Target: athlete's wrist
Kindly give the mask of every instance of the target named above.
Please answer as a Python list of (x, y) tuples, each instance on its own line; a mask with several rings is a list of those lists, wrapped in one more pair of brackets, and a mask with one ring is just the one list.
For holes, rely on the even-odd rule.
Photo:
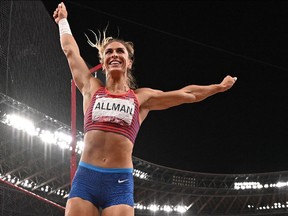
[(67, 18), (63, 18), (61, 19), (60, 19), (58, 23), (59, 29), (59, 31), (60, 37), (65, 34), (69, 34), (72, 35), (72, 34), (69, 23), (68, 22)]

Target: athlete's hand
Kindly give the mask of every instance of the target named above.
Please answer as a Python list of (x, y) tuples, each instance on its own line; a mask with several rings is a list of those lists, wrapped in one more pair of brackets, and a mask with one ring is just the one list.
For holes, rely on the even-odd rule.
[(63, 18), (67, 18), (68, 16), (68, 12), (67, 12), (65, 4), (62, 1), (55, 10), (53, 14), (53, 17), (56, 23), (58, 24), (59, 20), (61, 20)]
[(220, 84), (223, 88), (223, 91), (225, 91), (231, 88), (235, 83), (237, 79), (237, 77), (233, 77), (229, 75), (227, 75)]

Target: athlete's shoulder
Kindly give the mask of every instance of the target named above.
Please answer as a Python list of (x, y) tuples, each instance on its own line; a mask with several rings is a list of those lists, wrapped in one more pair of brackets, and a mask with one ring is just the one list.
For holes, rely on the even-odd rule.
[(161, 90), (158, 90), (150, 88), (145, 87), (143, 88), (139, 88), (134, 91), (136, 94), (150, 94), (162, 92)]
[(136, 90), (135, 93), (137, 95), (140, 105), (140, 106), (144, 106), (150, 99), (156, 97), (157, 95), (162, 93), (164, 91), (158, 90), (157, 90), (150, 88), (140, 88)]

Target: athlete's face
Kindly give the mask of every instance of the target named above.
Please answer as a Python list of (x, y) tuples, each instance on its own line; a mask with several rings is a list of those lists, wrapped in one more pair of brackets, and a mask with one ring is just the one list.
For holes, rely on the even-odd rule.
[(104, 50), (103, 57), (104, 55), (104, 64), (103, 66), (106, 71), (106, 72), (110, 73), (114, 71), (122, 72), (123, 73), (127, 72), (128, 69), (131, 69), (132, 65), (132, 61), (129, 59), (128, 52), (126, 48), (122, 43), (115, 41), (107, 45), (105, 49)]

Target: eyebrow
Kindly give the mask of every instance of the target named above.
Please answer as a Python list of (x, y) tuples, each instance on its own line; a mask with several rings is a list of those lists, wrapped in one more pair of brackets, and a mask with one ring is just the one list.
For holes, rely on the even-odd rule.
[[(121, 50), (125, 51), (125, 49), (121, 47), (117, 47), (119, 48), (116, 48), (116, 50)], [(109, 51), (114, 50), (112, 48), (108, 48), (104, 51)]]

